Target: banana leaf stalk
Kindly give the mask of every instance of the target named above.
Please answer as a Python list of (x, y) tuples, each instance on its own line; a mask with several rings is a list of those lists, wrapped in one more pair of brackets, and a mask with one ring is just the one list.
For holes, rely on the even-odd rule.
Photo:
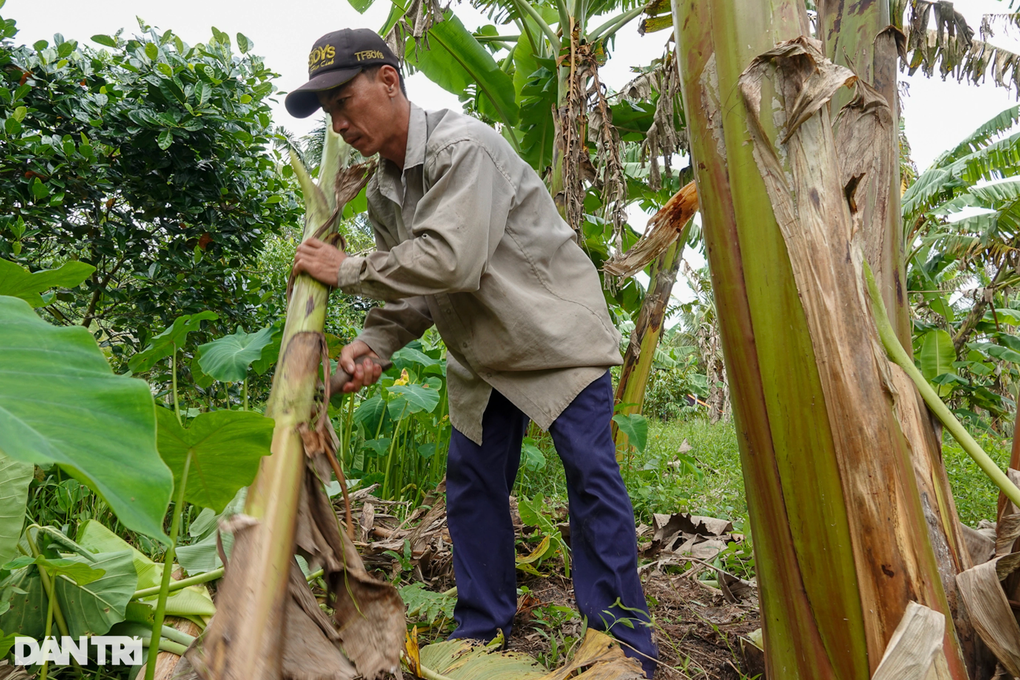
[(768, 676), (779, 678), (871, 678), (912, 600), (946, 618), (942, 651), (953, 679), (968, 677), (929, 536), (906, 441), (886, 379), (890, 372), (863, 290), (860, 245), (855, 241), (827, 104), (831, 94), (853, 77), (826, 61), (812, 40), (803, 1), (672, 0), (684, 100), (714, 291), (738, 434), (759, 579)]
[[(675, 194), (651, 220), (645, 236), (620, 259), (607, 262), (604, 268), (607, 274), (628, 276), (639, 270), (651, 253), (641, 255), (642, 246), (649, 244), (656, 250), (661, 250), (651, 270), (650, 284), (625, 353), (615, 400), (621, 414), (641, 414), (656, 349), (661, 338), (665, 316), (673, 287), (675, 283), (685, 244), (693, 216), (697, 210), (697, 194), (693, 181)], [(627, 450), (628, 438), (613, 421), (613, 436), (619, 450)], [(632, 265), (625, 266), (633, 254), (638, 256)]]
[[(217, 612), (204, 638), (201, 653), (188, 657), (200, 678), (251, 680), (277, 680), (281, 678), (352, 678), (359, 673), (371, 679), (396, 667), (400, 647), (380, 638), (366, 648), (366, 639), (379, 631), (366, 629), (378, 624), (392, 628), (392, 617), (377, 615), (376, 603), (382, 602), (391, 609), (400, 596), (387, 584), (378, 584), (368, 577), (353, 546), (341, 539), (336, 519), (321, 489), (329, 473), (325, 461), (333, 434), (316, 398), (323, 366), (329, 368), (323, 333), (329, 288), (303, 273), (293, 278), (278, 364), (265, 414), (276, 420), (270, 455), (265, 458), (247, 496), (246, 513), (231, 520), (236, 542), (217, 597)], [(317, 187), (294, 153), (291, 161), (302, 188), (306, 205), (304, 240), (314, 236), (328, 240), (343, 206), (365, 186), (370, 168), (362, 165), (340, 169), (347, 152), (327, 121), (327, 136), (320, 168), (320, 183)], [(293, 557), (298, 544), (312, 567), (325, 566), (330, 584), (334, 613), (332, 621), (319, 609)], [(366, 621), (350, 620), (352, 610), (358, 610)], [(402, 636), (403, 617), (397, 623)], [(345, 657), (337, 645), (342, 639)]]

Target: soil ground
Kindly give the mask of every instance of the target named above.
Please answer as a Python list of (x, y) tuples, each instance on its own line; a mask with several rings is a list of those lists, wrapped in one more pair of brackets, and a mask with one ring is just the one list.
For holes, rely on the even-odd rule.
[[(721, 592), (699, 583), (685, 575), (656, 572), (647, 577), (644, 582), (646, 596), (652, 604), (651, 613), (656, 625), (655, 635), (660, 651), (660, 666), (655, 676), (655, 680), (740, 680), (753, 678), (761, 674), (760, 659), (752, 652), (747, 659), (741, 649), (750, 646), (740, 639), (760, 627), (756, 597), (736, 604), (726, 602)], [(569, 580), (558, 574), (547, 578), (529, 577), (518, 584), (530, 589), (533, 600), (516, 617), (514, 630), (506, 647), (542, 659), (548, 659), (551, 651), (551, 640), (544, 627), (536, 624), (532, 612), (544, 606), (553, 605), (574, 608), (573, 594)], [(580, 629), (580, 621), (575, 619), (560, 630), (563, 635), (577, 634), (571, 627)]]

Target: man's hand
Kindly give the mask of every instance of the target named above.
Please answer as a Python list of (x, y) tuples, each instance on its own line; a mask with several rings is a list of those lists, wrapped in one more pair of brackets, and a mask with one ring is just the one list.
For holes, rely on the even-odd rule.
[(381, 366), (365, 359), (368, 357), (379, 358), (377, 354), (370, 349), (368, 345), (360, 340), (356, 340), (342, 348), (338, 363), (340, 367), (351, 376), (351, 381), (345, 384), (342, 389), (345, 393), (358, 391), (361, 387), (373, 384), (378, 381), (383, 370)]
[(298, 245), (294, 258), (293, 269), (294, 274), (306, 273), (318, 281), (330, 287), (336, 287), (339, 268), (341, 263), (347, 256), (343, 251), (318, 239), (312, 238)]

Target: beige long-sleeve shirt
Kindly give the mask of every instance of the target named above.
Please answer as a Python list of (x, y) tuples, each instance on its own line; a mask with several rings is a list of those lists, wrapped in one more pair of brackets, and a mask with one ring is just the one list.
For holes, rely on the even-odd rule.
[(445, 110), (427, 113), (412, 103), (403, 171), (385, 159), (367, 187), (368, 215), (374, 228), (378, 250), (365, 256), (345, 258), (338, 272), (338, 286), (344, 291), (387, 301), (369, 312), (359, 339), (385, 358), (435, 325), (448, 348), (448, 391), (452, 426), (480, 445), (483, 414), (494, 387), (545, 430), (581, 390), (603, 374), (609, 366), (620, 364), (619, 335), (611, 321), (597, 272), (558, 213), (544, 183), (496, 131), (471, 117)]

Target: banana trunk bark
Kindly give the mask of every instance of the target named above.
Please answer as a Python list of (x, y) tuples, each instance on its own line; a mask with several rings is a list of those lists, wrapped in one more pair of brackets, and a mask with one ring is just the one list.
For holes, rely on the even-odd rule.
[(944, 651), (952, 678), (963, 680), (967, 677), (928, 532), (904, 432), (894, 415), (895, 380), (879, 340), (863, 284), (860, 250), (843, 190), (827, 101), (833, 90), (851, 78), (827, 64), (809, 34), (803, 1), (672, 0), (685, 107), (735, 419), (755, 547), (769, 678), (870, 678), (912, 600), (939, 612), (946, 620)]

